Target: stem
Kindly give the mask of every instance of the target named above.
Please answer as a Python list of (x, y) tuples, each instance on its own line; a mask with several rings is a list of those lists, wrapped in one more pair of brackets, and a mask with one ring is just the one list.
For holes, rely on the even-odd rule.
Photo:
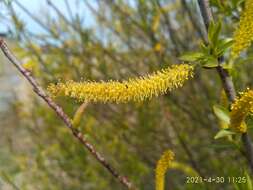
[[(222, 67), (221, 65), (224, 58), (222, 57), (221, 56), (218, 60), (219, 62), (219, 66), (216, 68), (222, 82), (223, 86), (223, 87), (230, 102), (233, 103), (236, 97), (236, 93), (232, 79), (230, 75), (227, 70)], [(210, 6), (209, 5), (209, 0), (198, 0), (198, 2), (200, 10), (205, 26), (206, 30), (206, 35), (208, 30), (211, 21), (213, 21), (213, 18)], [(247, 132), (242, 134), (241, 139), (244, 146), (247, 160), (248, 160), (249, 166), (252, 172), (253, 172), (253, 148), (252, 143), (250, 137)]]
[(2, 51), (4, 54), (8, 59), (18, 70), (27, 80), (31, 85), (33, 88), (34, 92), (44, 100), (56, 113), (60, 119), (64, 122), (66, 127), (69, 128), (75, 138), (79, 140), (80, 143), (84, 145), (96, 160), (111, 173), (114, 177), (118, 179), (120, 183), (129, 189), (136, 189), (133, 185), (128, 179), (127, 177), (123, 176), (120, 175), (105, 159), (95, 148), (78, 129), (74, 128), (72, 124), (71, 119), (64, 113), (63, 109), (52, 100), (41, 87), (36, 81), (29, 71), (28, 71), (24, 68), (23, 68), (21, 64), (9, 49), (7, 45), (4, 40), (0, 37), (0, 47)]

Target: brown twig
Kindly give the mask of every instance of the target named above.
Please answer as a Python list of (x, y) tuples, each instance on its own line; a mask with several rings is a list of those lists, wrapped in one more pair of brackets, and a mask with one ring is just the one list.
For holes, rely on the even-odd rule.
[[(236, 97), (236, 93), (232, 79), (230, 75), (227, 70), (223, 68), (221, 64), (222, 64), (224, 58), (222, 57), (220, 57), (218, 61), (219, 61), (219, 64), (216, 69), (220, 77), (225, 91), (227, 96), (231, 103), (234, 102), (234, 101)], [(202, 15), (206, 30), (206, 35), (210, 24), (213, 20), (212, 12), (210, 7), (209, 4), (209, 0), (198, 0), (198, 2), (200, 9), (201, 15)], [(251, 140), (247, 132), (245, 133), (243, 133), (241, 139), (245, 149), (246, 157), (248, 161), (251, 170), (253, 173), (253, 148)]]
[(77, 129), (73, 127), (71, 120), (64, 112), (62, 108), (53, 101), (40, 86), (36, 81), (29, 71), (22, 67), (21, 63), (19, 61), (9, 49), (5, 41), (1, 38), (0, 39), (0, 47), (2, 51), (4, 54), (8, 59), (18, 70), (27, 80), (31, 85), (32, 86), (35, 93), (39, 96), (56, 112), (58, 116), (65, 124), (71, 131), (75, 138), (79, 140), (89, 151), (96, 160), (102, 164), (102, 166), (106, 168), (114, 177), (118, 179), (120, 183), (129, 189), (136, 189), (133, 184), (129, 181), (127, 177), (123, 176), (120, 175), (105, 159), (95, 148), (90, 142), (88, 142), (84, 135)]

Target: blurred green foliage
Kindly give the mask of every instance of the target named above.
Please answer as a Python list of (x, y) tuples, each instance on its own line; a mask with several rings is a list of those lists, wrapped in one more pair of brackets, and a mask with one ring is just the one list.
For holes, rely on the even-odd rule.
[[(41, 34), (31, 31), (26, 26), (26, 22), (20, 19), (12, 6), (18, 2), (14, 1), (6, 5), (11, 19), (10, 23), (15, 27), (12, 38), (18, 41), (13, 49), (15, 53), (45, 88), (49, 83), (61, 80), (107, 80), (111, 79), (120, 80), (145, 74), (173, 64), (177, 64), (181, 62), (179, 58), (187, 52), (198, 52), (205, 32), (196, 1), (178, 0), (137, 0), (133, 1), (121, 0), (91, 1), (81, 1), (79, 5), (90, 11), (95, 20), (94, 25), (89, 27), (84, 25), (82, 15), (73, 15), (69, 9), (68, 15), (63, 14), (57, 7), (56, 1), (50, 1), (47, 8), (55, 13), (55, 17), (48, 15), (36, 13), (29, 9), (29, 5), (20, 8), (46, 31)], [(76, 119), (78, 127), (115, 168), (134, 182), (139, 189), (154, 190), (154, 171), (156, 162), (165, 150), (170, 149), (175, 152), (175, 160), (193, 168), (202, 176), (209, 177), (248, 176), (248, 187), (244, 184), (222, 183), (186, 184), (187, 175), (177, 170), (169, 170), (166, 179), (166, 189), (251, 189), (249, 173), (246, 159), (240, 152), (241, 143), (236, 136), (232, 143), (226, 138), (213, 139), (221, 128), (220, 123), (213, 112), (213, 105), (222, 103), (222, 86), (215, 69), (196, 67), (194, 79), (187, 82), (184, 87), (159, 98), (136, 104), (88, 104)], [(0, 113), (4, 118), (0, 123), (1, 136), (0, 143), (0, 189), (32, 189), (45, 190), (49, 189), (76, 190), (124, 189), (71, 135), (52, 111), (32, 93), (26, 92), (32, 90), (25, 85), (22, 91), (16, 94), (6, 110)], [(243, 6), (243, 1), (236, 0), (230, 1), (213, 0), (211, 4), (216, 20), (220, 20), (223, 26), (219, 28), (219, 36), (226, 38), (231, 38)], [(251, 48), (246, 55), (237, 59), (231, 72), (238, 92), (252, 85), (252, 63), (253, 52)], [(76, 112), (82, 104), (67, 98), (61, 98), (56, 101), (62, 106), (68, 115), (74, 118)], [(20, 96), (25, 91), (26, 99)], [(73, 1), (66, 1), (66, 6)], [(218, 41), (218, 36), (212, 36)]]

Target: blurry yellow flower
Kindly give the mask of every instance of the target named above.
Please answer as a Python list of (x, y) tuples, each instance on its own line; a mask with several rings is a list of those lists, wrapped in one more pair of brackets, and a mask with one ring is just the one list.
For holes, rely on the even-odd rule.
[(234, 34), (234, 43), (232, 47), (232, 57), (235, 58), (239, 55), (241, 51), (242, 51), (250, 46), (253, 39), (253, 0), (246, 0), (245, 3), (245, 7), (243, 12), (240, 18), (239, 26), (236, 30)]
[(22, 65), (25, 69), (31, 72), (35, 75), (38, 75), (39, 73), (39, 66), (38, 62), (34, 59), (31, 58), (27, 60), (26, 58), (24, 62)]
[(153, 74), (148, 76), (121, 82), (116, 81), (100, 82), (88, 82), (90, 81), (79, 82), (69, 81), (65, 83), (51, 84), (49, 85), (48, 90), (53, 96), (62, 95), (74, 98), (82, 102), (86, 101), (91, 102), (102, 102), (106, 103), (108, 102), (125, 103), (131, 101), (138, 102), (142, 101), (146, 99), (151, 99), (152, 97), (167, 93), (167, 92), (182, 86), (184, 82), (193, 76), (193, 67), (185, 64), (176, 65), (166, 69), (157, 72)]
[(157, 43), (154, 47), (154, 50), (157, 52), (161, 52), (162, 48), (162, 47), (161, 43)]
[(23, 67), (28, 70), (33, 70), (33, 69), (35, 66), (34, 62), (30, 59), (21, 65), (23, 66)]
[(249, 113), (253, 113), (253, 91), (248, 89), (245, 92), (241, 93), (241, 97), (236, 99), (231, 108), (232, 109), (230, 114), (231, 120), (231, 122), (230, 127), (236, 130), (237, 132), (244, 133), (247, 131), (247, 127), (244, 121), (247, 116)]
[(171, 164), (174, 159), (174, 153), (172, 151), (168, 150), (163, 153), (161, 157), (157, 163), (155, 173), (156, 171), (156, 190), (164, 190), (164, 180), (166, 172), (171, 165)]
[(153, 32), (156, 32), (159, 27), (161, 15), (161, 12), (158, 10), (156, 14), (153, 18), (152, 28)]

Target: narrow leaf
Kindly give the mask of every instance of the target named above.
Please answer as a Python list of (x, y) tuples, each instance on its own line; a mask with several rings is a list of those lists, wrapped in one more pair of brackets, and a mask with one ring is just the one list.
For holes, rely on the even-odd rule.
[(219, 119), (229, 125), (230, 124), (230, 120), (229, 111), (225, 108), (222, 106), (218, 105), (214, 105), (213, 108), (214, 113), (217, 117)]
[(247, 190), (253, 190), (253, 186), (251, 178), (247, 171), (243, 172), (245, 173), (247, 184), (246, 182), (247, 188)]
[(212, 36), (211, 40), (212, 44), (216, 47), (219, 37), (220, 31), (221, 33), (221, 28), (222, 26), (221, 21), (218, 21), (215, 25), (215, 26)]
[(231, 131), (222, 129), (223, 130), (221, 130), (215, 135), (214, 139), (217, 139), (227, 137), (231, 135), (236, 134), (236, 133)]
[(75, 113), (72, 121), (72, 125), (75, 127), (77, 127), (80, 123), (81, 119), (86, 107), (87, 107), (88, 103), (86, 102), (84, 102), (77, 110)]
[(184, 61), (193, 62), (198, 60), (204, 56), (204, 54), (200, 52), (190, 52), (183, 54), (180, 58), (180, 60)]

